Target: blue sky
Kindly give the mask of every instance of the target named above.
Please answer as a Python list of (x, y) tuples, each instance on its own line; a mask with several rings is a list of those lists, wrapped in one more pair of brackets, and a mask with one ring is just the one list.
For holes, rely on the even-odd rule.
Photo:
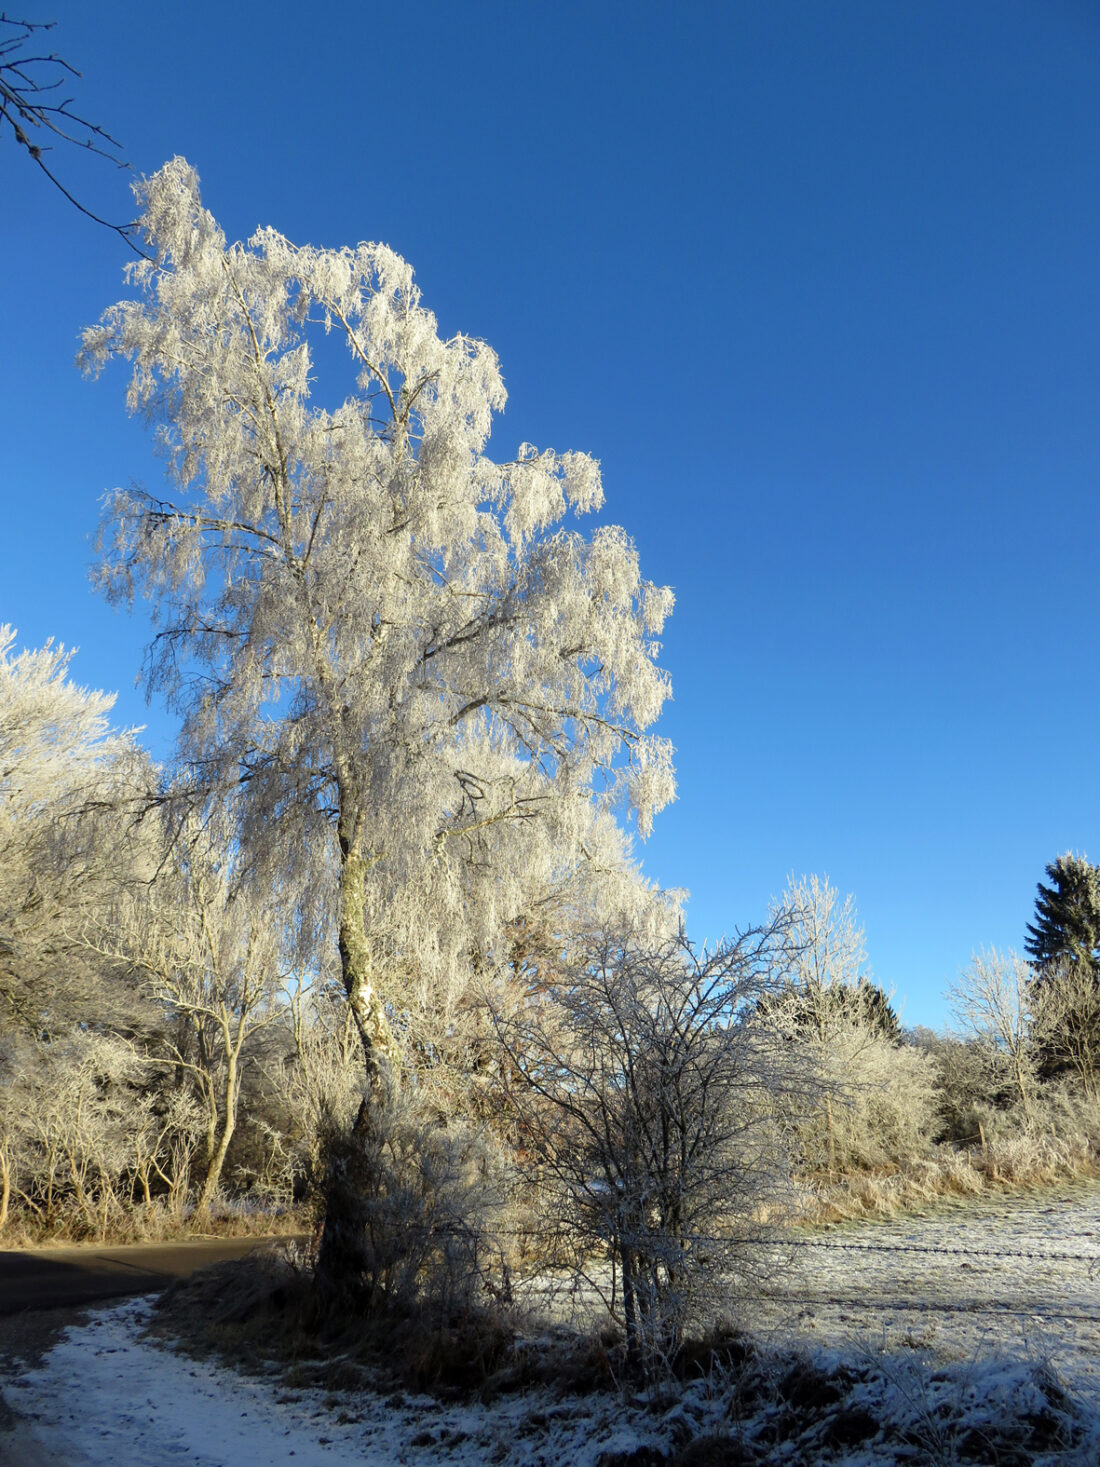
[[(858, 901), (874, 972), (913, 1023), (943, 1023), (942, 990), (979, 945), (1020, 946), (1044, 864), (1066, 848), (1100, 855), (1100, 671), (1094, 626), (1100, 522), (1100, 12), (1092, 0), (642, 3), (299, 4), (48, 0), (39, 16), (59, 21), (49, 44), (85, 71), (74, 90), (85, 113), (114, 131), (139, 173), (180, 152), (199, 169), (206, 202), (233, 238), (269, 223), (300, 243), (384, 240), (409, 258), (443, 329), (483, 336), (500, 354), (511, 398), (493, 441), (503, 456), (521, 442), (591, 451), (604, 463), (607, 512), (635, 536), (646, 575), (677, 590), (663, 656), (676, 692), (660, 728), (677, 744), (680, 794), (641, 853), (653, 879), (690, 889), (689, 928), (702, 939), (761, 917), (791, 872), (823, 872)], [(78, 331), (121, 294), (122, 242), (75, 214), (8, 142), (0, 147), (0, 493), (0, 613), (30, 646), (52, 636), (81, 648), (73, 670), (81, 682), (119, 690), (119, 719), (145, 724), (155, 750), (168, 747), (172, 725), (133, 688), (149, 623), (106, 608), (86, 584), (100, 494), (116, 484), (160, 479), (143, 427), (125, 419), (121, 371), (89, 384), (71, 366)], [(90, 208), (129, 218), (126, 176), (94, 159), (54, 155), (55, 166)]]

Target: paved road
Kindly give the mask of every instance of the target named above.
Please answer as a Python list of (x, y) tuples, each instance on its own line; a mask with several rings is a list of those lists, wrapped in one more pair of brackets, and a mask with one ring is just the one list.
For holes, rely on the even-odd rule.
[[(70, 1311), (113, 1297), (157, 1291), (174, 1279), (223, 1260), (238, 1257), (273, 1240), (258, 1238), (192, 1240), (184, 1243), (153, 1243), (110, 1247), (82, 1246), (0, 1251), (0, 1387), (21, 1374), (20, 1363), (36, 1360), (52, 1347), (66, 1326), (80, 1317)], [(31, 1423), (14, 1410), (16, 1392), (0, 1392), (0, 1467), (73, 1467), (44, 1446)]]
[(194, 1240), (181, 1243), (153, 1243), (108, 1247), (82, 1246), (0, 1251), (0, 1316), (35, 1310), (72, 1307), (114, 1297), (160, 1290), (174, 1279), (223, 1260), (239, 1257), (271, 1240), (259, 1238)]

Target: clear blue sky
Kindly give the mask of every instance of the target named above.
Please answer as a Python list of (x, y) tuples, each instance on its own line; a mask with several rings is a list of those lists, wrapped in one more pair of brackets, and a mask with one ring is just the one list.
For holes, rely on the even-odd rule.
[[(140, 173), (181, 152), (200, 170), (206, 202), (232, 237), (269, 223), (300, 243), (383, 239), (410, 259), (443, 328), (485, 337), (500, 353), (511, 397), (494, 442), (504, 455), (522, 441), (591, 451), (603, 461), (609, 518), (635, 535), (646, 574), (678, 593), (663, 652), (676, 692), (661, 728), (677, 745), (680, 795), (642, 852), (653, 878), (690, 889), (689, 928), (702, 938), (762, 916), (790, 872), (823, 872), (858, 901), (874, 971), (914, 1024), (943, 1022), (942, 990), (979, 944), (1020, 945), (1044, 864), (1067, 847), (1100, 856), (1100, 662), (1095, 631), (1100, 520), (1100, 9), (1093, 0), (821, 0), (662, 4), (563, 0), (375, 5), (46, 0), (32, 14), (60, 22), (50, 44), (84, 70), (79, 106), (115, 133)], [(99, 494), (118, 483), (160, 480), (143, 428), (125, 418), (121, 371), (89, 385), (71, 367), (77, 332), (120, 295), (121, 241), (77, 215), (7, 141), (1, 148), (0, 613), (30, 646), (52, 636), (79, 646), (78, 679), (120, 691), (119, 718), (147, 724), (154, 749), (167, 748), (171, 724), (133, 688), (149, 624), (100, 605), (86, 585)], [(65, 179), (97, 211), (129, 218), (126, 176), (90, 158), (54, 156)]]

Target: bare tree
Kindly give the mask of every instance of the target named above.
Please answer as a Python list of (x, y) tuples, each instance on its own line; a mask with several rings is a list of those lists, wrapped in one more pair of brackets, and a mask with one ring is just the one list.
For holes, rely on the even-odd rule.
[[(503, 464), (485, 454), (492, 416), (506, 399), (495, 354), (465, 335), (442, 340), (404, 261), (380, 244), (339, 251), (297, 248), (269, 228), (231, 245), (200, 201), (195, 173), (179, 158), (140, 185), (144, 234), (156, 262), (132, 267), (140, 298), (115, 305), (85, 336), (84, 364), (94, 371), (116, 356), (135, 362), (128, 403), (157, 425), (175, 487), (171, 503), (131, 489), (114, 494), (103, 529), (105, 585), (118, 597), (145, 590), (162, 617), (147, 676), (184, 716), (182, 750), (195, 787), (235, 801), (239, 849), (260, 866), (310, 872), (299, 884), (329, 902), (344, 985), (373, 1091), (385, 1090), (401, 1066), (385, 1002), (401, 1004), (404, 974), (431, 971), (442, 991), (475, 952), (501, 953), (509, 924), (562, 869), (581, 861), (594, 806), (631, 805), (643, 834), (674, 791), (669, 744), (646, 732), (670, 691), (654, 639), (672, 605), (671, 593), (641, 579), (633, 545), (619, 528), (600, 527), (588, 541), (559, 522), (603, 502), (598, 465), (586, 455), (521, 448)], [(348, 350), (357, 388), (334, 411), (310, 404), (310, 332), (335, 331)], [(334, 1178), (323, 1273), (354, 1273), (357, 1226), (338, 1202)]]
[(1085, 962), (1055, 961), (1045, 967), (1040, 976), (1032, 978), (1030, 998), (1033, 1017), (1033, 1035), (1041, 1071), (1050, 1078), (1068, 1074), (1074, 1078), (1089, 1099), (1100, 1097), (1100, 998), (1095, 970)]
[(812, 875), (796, 879), (792, 876), (775, 912), (787, 913), (792, 949), (792, 990), (797, 1000), (798, 1026), (825, 1046), (834, 1028), (850, 1018), (850, 1008), (841, 996), (848, 990), (856, 990), (869, 979), (864, 929), (859, 923), (852, 894), (842, 899), (827, 877)]
[[(858, 923), (852, 894), (842, 900), (827, 878), (814, 875), (796, 880), (792, 875), (776, 912), (788, 913), (793, 959), (790, 985), (784, 994), (768, 1006), (772, 1019), (794, 1039), (802, 1040), (814, 1056), (819, 1073), (832, 1081), (822, 1089), (826, 1163), (830, 1177), (837, 1170), (837, 1094), (843, 1083), (841, 1077), (872, 1037), (861, 1024), (853, 1026), (852, 1006), (841, 997), (866, 981), (867, 960), (863, 928)], [(859, 1032), (854, 1054), (849, 1043), (840, 1055), (839, 1036), (855, 1027)]]
[(760, 1234), (759, 1207), (782, 1196), (789, 1172), (773, 1109), (779, 1096), (805, 1095), (810, 1074), (756, 1017), (760, 998), (784, 981), (789, 959), (783, 920), (749, 931), (711, 952), (698, 952), (682, 937), (655, 948), (635, 947), (629, 935), (609, 935), (547, 990), (496, 1019), (514, 1079), (511, 1091), (522, 1146), (552, 1212), (563, 1219), (580, 1252), (581, 1267), (601, 1244), (617, 1263), (622, 1315), (631, 1357), (642, 1365), (674, 1347), (686, 1320), (719, 1312), (752, 1254), (745, 1237)]
[(38, 43), (54, 28), (55, 22), (36, 22), (12, 18), (0, 12), (0, 139), (8, 128), (15, 143), (76, 209), (97, 223), (115, 231), (135, 253), (142, 254), (132, 237), (133, 224), (117, 224), (100, 217), (77, 199), (46, 160), (55, 143), (104, 158), (123, 168), (128, 166), (119, 155), (120, 144), (102, 127), (93, 123), (74, 109), (74, 100), (61, 90), (82, 75), (70, 62), (55, 53), (41, 50)]
[(900, 1027), (887, 997), (869, 975), (864, 937), (851, 894), (842, 900), (828, 879), (815, 876), (791, 879), (776, 912), (787, 914), (792, 957), (790, 982), (781, 994), (767, 997), (762, 1011), (788, 1044), (811, 1060), (820, 1080), (820, 1106), (791, 1120), (812, 1166), (823, 1157), (827, 1178), (834, 1179), (840, 1170), (909, 1159), (926, 1148), (933, 1121), (933, 1085), (930, 1061), (923, 1054), (902, 1048)]
[(151, 1058), (191, 1078), (203, 1116), (203, 1178), (195, 1201), (198, 1218), (206, 1218), (216, 1195), (237, 1125), (242, 1089), (257, 1033), (282, 1016), (277, 996), (288, 980), (284, 923), (271, 901), (260, 901), (254, 889), (238, 881), (228, 843), (216, 834), (192, 827), (174, 844), (167, 867), (145, 892), (131, 896), (112, 914), (109, 925), (88, 930), (86, 941), (111, 961), (128, 964), (142, 976), (150, 998), (167, 1010), (171, 1021)]
[(1032, 1030), (1033, 973), (1029, 964), (1013, 951), (1003, 954), (994, 949), (976, 952), (957, 983), (947, 991), (951, 1011), (964, 1033), (978, 1044), (990, 1078), (997, 1086), (1006, 1079), (1030, 1126), (1034, 1123), (1036, 1094), (1038, 1085), (1038, 1058)]

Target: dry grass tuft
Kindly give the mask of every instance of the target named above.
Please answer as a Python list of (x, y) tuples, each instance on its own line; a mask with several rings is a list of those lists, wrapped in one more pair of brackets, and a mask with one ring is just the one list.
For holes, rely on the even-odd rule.
[(193, 1215), (182, 1215), (176, 1210), (155, 1203), (150, 1207), (137, 1208), (117, 1215), (105, 1230), (90, 1229), (84, 1219), (72, 1213), (45, 1223), (26, 1211), (12, 1212), (0, 1236), (0, 1247), (29, 1248), (50, 1244), (94, 1242), (102, 1246), (120, 1246), (131, 1243), (181, 1241), (191, 1238), (279, 1238), (311, 1232), (314, 1220), (308, 1209), (289, 1209), (271, 1212), (226, 1210), (214, 1213), (200, 1224)]
[(833, 1181), (819, 1181), (806, 1184), (801, 1222), (816, 1225), (863, 1218), (874, 1219), (890, 1218), (947, 1200), (967, 1199), (1011, 1191), (1024, 1191), (1071, 1180), (1100, 1177), (1100, 1155), (1086, 1135), (1019, 1134), (987, 1137), (983, 1145), (962, 1150), (938, 1146), (931, 1155), (888, 1170), (859, 1172)]

